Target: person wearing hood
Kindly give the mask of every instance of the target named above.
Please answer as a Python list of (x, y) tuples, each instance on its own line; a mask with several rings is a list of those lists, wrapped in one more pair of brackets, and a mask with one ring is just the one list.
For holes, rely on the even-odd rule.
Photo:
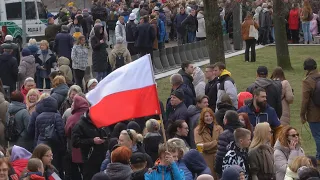
[(187, 110), (188, 122), (187, 120), (188, 124), (190, 130), (188, 136), (190, 143), (190, 147), (193, 149), (197, 148), (196, 147), (196, 145), (194, 141), (194, 130), (198, 124), (200, 116), (200, 114), (203, 108), (207, 108), (209, 99), (208, 96), (204, 95), (200, 95), (202, 96), (197, 96), (196, 100), (197, 104), (195, 105), (190, 105)]
[[(256, 30), (258, 32), (259, 25), (253, 20), (252, 15), (251, 13), (247, 13), (246, 17), (244, 21), (241, 26), (241, 30), (242, 38), (246, 43), (245, 57), (245, 61), (247, 62), (255, 62), (256, 60), (256, 54), (255, 49), (256, 41), (256, 37), (251, 37), (250, 34), (250, 28), (253, 26)], [(251, 61), (249, 59), (249, 51), (251, 48)]]
[(253, 15), (253, 20), (259, 25), (260, 24), (259, 21), (259, 17), (261, 10), (262, 12), (262, 8), (263, 7), (259, 6), (257, 8), (256, 6), (254, 17)]
[(65, 77), (60, 75), (59, 75), (55, 77), (52, 82), (53, 86), (53, 88), (50, 96), (54, 98), (57, 101), (58, 105), (58, 110), (59, 110), (62, 104), (66, 99), (68, 94), (69, 88), (66, 83)]
[(196, 40), (198, 41), (205, 40), (206, 38), (206, 31), (205, 24), (204, 13), (203, 11), (199, 11), (197, 15), (198, 27), (198, 28), (196, 32)]
[(225, 170), (222, 175), (222, 178), (219, 180), (245, 180), (245, 175), (244, 171), (240, 166), (236, 165), (233, 165), (229, 167), (225, 169)]
[[(11, 45), (12, 53), (11, 53), (14, 58), (15, 56), (17, 64), (19, 65), (20, 63), (20, 50), (18, 45), (13, 42), (13, 37), (10, 35), (6, 35), (4, 39), (3, 45), (4, 44), (9, 44)], [(3, 53), (5, 48), (1, 45), (0, 48), (0, 54), (2, 54)]]
[(195, 70), (193, 69), (195, 69), (192, 63), (188, 61), (184, 61), (181, 65), (181, 69), (177, 73), (181, 75), (183, 79), (183, 83), (185, 84), (192, 90), (193, 98), (197, 97), (196, 96), (195, 88), (193, 83), (194, 79), (192, 76), (193, 75)]
[(117, 40), (117, 39), (121, 38), (123, 39), (123, 43), (126, 44), (126, 33), (125, 20), (123, 16), (121, 16), (118, 18), (118, 22), (117, 20), (115, 30), (116, 42)]
[(290, 33), (291, 37), (291, 41), (295, 44), (299, 43), (300, 38), (299, 35), (300, 24), (299, 23), (300, 13), (299, 4), (294, 2), (293, 7), (289, 12), (288, 21), (289, 28), (288, 26)]
[(13, 48), (11, 44), (5, 43), (0, 46), (3, 48), (3, 52), (4, 53), (0, 54), (0, 78), (2, 81), (3, 85), (11, 87), (10, 88), (10, 93), (16, 90), (16, 83), (18, 79), (18, 65), (17, 60), (13, 55)]
[(71, 140), (73, 148), (80, 148), (81, 153), (83, 162), (83, 180), (90, 180), (94, 175), (100, 171), (100, 167), (102, 162), (105, 158), (106, 152), (107, 150), (104, 145), (109, 143), (102, 137), (106, 137), (110, 136), (110, 132), (108, 128), (102, 128), (98, 129), (93, 123), (91, 119), (88, 110), (84, 115), (80, 117), (80, 119), (77, 124), (73, 127), (72, 131)]
[(231, 77), (231, 73), (226, 69), (226, 65), (220, 62), (213, 64), (214, 68), (213, 70), (214, 72), (216, 77), (218, 77), (217, 91), (217, 100), (216, 104), (217, 104), (222, 101), (221, 100), (223, 95), (226, 94), (230, 97), (232, 101), (232, 105), (236, 108), (238, 107), (237, 88), (236, 88), (234, 80)]
[(134, 46), (136, 38), (135, 39), (135, 35), (137, 31), (137, 23), (135, 23), (136, 18), (136, 14), (135, 13), (131, 13), (129, 17), (129, 21), (126, 25), (126, 34), (127, 48), (132, 56), (138, 54), (136, 47)]
[(72, 82), (73, 78), (72, 71), (70, 67), (70, 61), (67, 57), (61, 56), (60, 58), (59, 56), (58, 63), (57, 61), (59, 71), (61, 71), (65, 77), (67, 84), (71, 86), (74, 83)]
[(63, 56), (69, 58), (67, 59), (71, 59), (71, 51), (74, 43), (74, 39), (72, 35), (67, 31), (69, 31), (69, 27), (66, 25), (62, 25), (61, 28), (61, 32), (56, 35), (55, 40), (54, 46), (54, 50), (57, 54), (59, 58), (60, 57)]
[(19, 178), (20, 176), (27, 166), (28, 165), (28, 161), (31, 157), (32, 155), (29, 151), (22, 147), (15, 145), (14, 146), (8, 149), (10, 160), (11, 165), (15, 172), (18, 176)]
[(9, 105), (7, 114), (7, 118), (6, 122), (8, 122), (12, 117), (15, 122), (15, 127), (18, 133), (19, 133), (18, 136), (11, 136), (6, 138), (12, 138), (9, 142), (10, 145), (17, 145), (25, 148), (29, 150), (33, 149), (32, 148), (32, 139), (28, 136), (27, 132), (27, 128), (29, 123), (30, 115), (26, 108), (26, 105), (22, 102), (24, 102), (24, 98), (21, 92), (17, 91), (15, 91), (11, 93), (11, 102)]
[(7, 102), (4, 95), (3, 85), (1, 79), (0, 80), (0, 146), (1, 146), (5, 147), (7, 143), (6, 144), (5, 135), (5, 131), (6, 117), (9, 104), (8, 100)]
[[(102, 23), (100, 19), (97, 19), (94, 24), (94, 25), (89, 34), (89, 41), (91, 44), (91, 38), (95, 36), (95, 32), (94, 27), (99, 26), (105, 27), (102, 25)], [(107, 31), (104, 31), (104, 38), (107, 39), (108, 38), (108, 34)]]
[(239, 118), (237, 112), (232, 110), (228, 110), (225, 115), (224, 120), (224, 130), (220, 135), (218, 139), (218, 149), (216, 155), (217, 153), (215, 160), (215, 165), (214, 169), (217, 174), (218, 177), (221, 177), (222, 173), (223, 158), (224, 158), (228, 150), (227, 151), (227, 147), (233, 140), (234, 142), (234, 131), (238, 128), (242, 128), (243, 126), (239, 120)]
[(19, 84), (22, 85), (24, 84), (25, 79), (27, 79), (29, 77), (34, 78), (34, 76), (36, 72), (35, 58), (31, 53), (31, 52), (28, 48), (24, 48), (22, 51), (22, 55), (21, 62), (18, 68), (19, 70), (19, 77), (20, 81)]
[(204, 73), (203, 72), (199, 67), (195, 67), (193, 73), (193, 82), (192, 82), (194, 86), (196, 97), (200, 96), (205, 95), (205, 86), (206, 86)]
[(67, 139), (68, 148), (68, 152), (71, 152), (72, 161), (71, 166), (72, 171), (71, 174), (71, 179), (81, 179), (81, 172), (79, 172), (79, 169), (82, 169), (83, 163), (81, 152), (79, 148), (72, 148), (71, 140), (71, 136), (72, 130), (76, 124), (80, 119), (80, 118), (85, 112), (89, 110), (89, 104), (86, 99), (78, 95), (75, 95), (72, 105), (71, 110), (72, 110), (72, 114), (68, 119), (65, 126), (65, 131)]
[(217, 109), (218, 109), (215, 113), (215, 117), (217, 122), (220, 126), (224, 128), (224, 122), (223, 122), (226, 111), (230, 110), (234, 110), (234, 111), (238, 110), (232, 105), (232, 102), (230, 98), (227, 94), (224, 94), (221, 99), (221, 102), (217, 104)]
[(186, 166), (191, 172), (193, 175), (193, 177), (198, 176), (205, 175), (203, 174), (212, 175), (212, 173), (205, 160), (200, 152), (194, 149), (190, 149), (188, 152), (184, 152), (184, 154), (182, 158), (182, 160)]
[(285, 126), (282, 130), (277, 141), (276, 142), (274, 148), (274, 155), (276, 174), (276, 179), (284, 179), (286, 172), (288, 166), (293, 162), (296, 157), (301, 156), (305, 156), (305, 154), (302, 148), (301, 149), (301, 144), (299, 134), (296, 129), (290, 126)]
[(107, 47), (107, 38), (105, 35), (103, 26), (97, 25), (94, 27), (94, 35), (91, 39), (91, 45), (93, 52), (92, 51), (92, 56), (93, 72), (97, 73), (96, 74), (96, 78), (99, 82), (100, 81), (105, 77), (106, 77), (109, 72), (108, 73), (108, 68), (110, 65), (108, 61), (107, 60), (108, 54), (106, 49)]
[(194, 133), (195, 144), (202, 144), (203, 146), (203, 150), (202, 154), (214, 177), (217, 179), (217, 175), (215, 169), (214, 171), (214, 167), (216, 163), (215, 158), (216, 160), (216, 155), (218, 148), (218, 137), (220, 140), (221, 134), (223, 131), (222, 127), (218, 125), (215, 119), (213, 111), (209, 108), (205, 108), (203, 109), (202, 109), (199, 121), (199, 125), (195, 128)]
[(136, 153), (132, 153), (132, 155), (130, 159), (130, 165), (133, 172), (132, 172), (131, 176), (131, 180), (144, 180), (144, 175), (148, 170), (146, 166), (147, 166), (147, 160), (145, 154), (138, 152), (134, 152)]
[(263, 3), (262, 6), (262, 10), (259, 14), (259, 24), (260, 28), (261, 44), (264, 45), (265, 45), (270, 43), (269, 39), (269, 35), (271, 30), (272, 22), (271, 12), (268, 8), (268, 7), (267, 3)]
[[(109, 61), (112, 68), (114, 70), (121, 67), (122, 66), (131, 62), (131, 56), (129, 51), (126, 47), (124, 40), (122, 37), (118, 37), (116, 40), (117, 43), (112, 50), (109, 55)], [(123, 57), (124, 62), (118, 62), (116, 61), (122, 59)], [(123, 63), (125, 64), (122, 64)]]
[(72, 109), (71, 109), (73, 101), (74, 101), (74, 97), (79, 94), (82, 94), (82, 89), (77, 85), (73, 85), (69, 88), (67, 97), (66, 99), (62, 104), (59, 110), (60, 114), (61, 114), (64, 121), (64, 124), (66, 124), (67, 120), (71, 115), (72, 113)]
[(282, 114), (282, 100), (281, 102), (282, 88), (281, 81), (275, 81), (267, 78), (268, 76), (268, 71), (267, 67), (263, 66), (259, 66), (257, 70), (257, 77), (254, 83), (253, 83), (248, 87), (246, 91), (252, 93), (250, 94), (254, 94), (253, 91), (259, 87), (265, 89), (267, 96), (267, 102), (276, 112), (278, 118), (281, 118)]
[(52, 68), (56, 69), (56, 65), (57, 65), (56, 61), (56, 57), (53, 53), (49, 48), (49, 43), (45, 40), (44, 40), (40, 42), (40, 49), (37, 53), (35, 57), (36, 66), (37, 88), (41, 88), (40, 89), (44, 88), (43, 83), (44, 79), (45, 81), (45, 87), (46, 89), (50, 89), (51, 87), (49, 76), (49, 75), (51, 72), (51, 68)]

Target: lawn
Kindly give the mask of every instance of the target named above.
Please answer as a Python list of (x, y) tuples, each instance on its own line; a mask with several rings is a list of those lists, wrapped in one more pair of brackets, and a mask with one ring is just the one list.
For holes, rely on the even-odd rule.
[[(307, 155), (315, 155), (316, 150), (314, 141), (310, 132), (309, 128), (307, 124), (303, 126), (300, 122), (299, 113), (300, 113), (301, 95), (301, 81), (305, 78), (305, 73), (303, 69), (303, 62), (305, 58), (311, 57), (315, 58), (319, 65), (320, 63), (319, 59), (320, 55), (319, 46), (311, 46), (307, 47), (303, 46), (297, 46), (291, 47), (289, 49), (293, 70), (289, 71), (285, 71), (285, 75), (294, 90), (295, 97), (294, 102), (291, 106), (291, 125), (298, 129), (298, 130), (302, 136), (302, 145)], [(244, 55), (237, 56), (232, 58), (226, 59), (227, 64), (227, 68), (232, 74), (233, 79), (235, 80), (238, 92), (245, 91), (248, 86), (255, 80), (256, 74), (256, 70), (258, 66), (263, 65), (268, 67), (270, 76), (271, 76), (273, 70), (276, 66), (276, 52), (275, 47), (268, 47), (261, 49), (257, 50), (257, 62), (253, 63), (248, 63), (244, 62)], [(157, 80), (159, 98), (165, 103), (170, 93), (171, 87), (169, 81), (169, 77), (168, 77)]]

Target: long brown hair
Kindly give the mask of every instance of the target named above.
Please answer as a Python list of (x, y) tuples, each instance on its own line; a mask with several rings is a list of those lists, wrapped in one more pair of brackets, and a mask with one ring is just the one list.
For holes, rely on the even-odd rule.
[(280, 81), (286, 80), (283, 69), (280, 67), (276, 67), (273, 72), (271, 76), (271, 79), (277, 79), (282, 80)]
[(309, 1), (305, 1), (303, 2), (303, 6), (302, 10), (304, 13), (308, 13), (312, 14), (312, 10), (311, 5)]
[[(285, 147), (289, 147), (288, 142), (288, 134), (289, 136), (288, 132), (293, 129), (297, 132), (298, 132), (294, 127), (290, 126), (284, 126), (281, 131), (278, 137), (279, 137), (278, 139), (281, 145)], [(300, 138), (299, 140), (299, 145), (300, 143)]]
[(245, 124), (245, 128), (249, 130), (250, 130), (251, 133), (253, 133), (252, 125), (251, 125), (248, 114), (246, 113), (239, 113), (238, 116), (242, 116), (244, 118)]
[(200, 115), (199, 122), (199, 126), (201, 130), (205, 125), (204, 119), (205, 115), (205, 113), (209, 112), (208, 113), (213, 117), (213, 124), (216, 125), (217, 125), (216, 119), (213, 112), (211, 108), (203, 108)]

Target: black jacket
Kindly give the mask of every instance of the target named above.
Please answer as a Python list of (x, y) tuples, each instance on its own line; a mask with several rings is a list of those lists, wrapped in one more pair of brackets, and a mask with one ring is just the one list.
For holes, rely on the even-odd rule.
[(147, 133), (144, 138), (143, 142), (145, 149), (146, 153), (151, 156), (152, 162), (155, 162), (158, 158), (158, 152), (159, 144), (163, 142), (163, 137), (159, 134), (161, 133)]
[(54, 49), (54, 51), (58, 54), (59, 58), (61, 56), (67, 57), (70, 61), (71, 59), (71, 52), (73, 47), (74, 41), (73, 37), (67, 32), (60, 32), (62, 33), (58, 33), (55, 38)]
[(168, 114), (168, 122), (167, 125), (169, 125), (168, 123), (171, 123), (177, 120), (186, 120), (187, 118), (187, 109), (186, 105), (182, 102), (174, 108), (170, 105), (169, 109), (167, 110)]
[[(20, 61), (21, 57), (20, 54), (20, 50), (17, 44), (16, 44), (11, 41), (6, 41), (3, 43), (6, 43), (11, 44), (11, 45), (13, 49), (12, 55), (16, 58), (18, 66), (19, 64), (20, 66)], [(4, 53), (3, 52), (3, 49), (0, 45), (0, 54)]]
[(188, 32), (196, 32), (198, 28), (198, 23), (196, 15), (194, 16), (193, 17), (190, 13), (190, 15), (188, 15), (186, 19), (183, 21), (182, 21), (181, 25), (186, 28)]
[(0, 55), (0, 77), (3, 83), (3, 85), (9, 86), (10, 88), (10, 92), (12, 92), (16, 90), (16, 83), (18, 79), (18, 66), (16, 58), (12, 55), (10, 54), (4, 54)]
[(94, 3), (91, 8), (92, 15), (93, 17), (93, 21), (97, 20), (95, 19), (100, 19), (102, 21), (106, 21), (107, 19), (107, 13), (106, 8), (101, 5), (102, 4)]
[[(108, 56), (107, 49), (106, 51), (107, 46), (106, 42), (102, 43), (99, 41), (103, 39), (103, 35), (100, 35), (100, 30), (101, 26), (95, 26), (94, 28), (95, 36), (91, 38), (91, 46), (93, 51), (92, 54), (93, 72), (103, 72), (108, 71)], [(104, 40), (106, 41), (105, 38)]]
[(131, 175), (131, 180), (144, 180), (144, 174), (148, 172), (148, 170), (146, 167), (145, 169), (135, 172), (134, 171)]
[(126, 39), (127, 43), (134, 43), (136, 39), (136, 36), (135, 35), (137, 31), (137, 25), (133, 22), (135, 21), (129, 21), (126, 26)]
[(216, 108), (217, 97), (217, 95), (218, 89), (217, 91), (218, 78), (216, 78), (212, 80), (207, 83), (205, 87), (205, 96), (206, 94), (209, 98), (209, 108), (211, 108), (214, 112)]
[(196, 98), (196, 95), (194, 86), (192, 82), (193, 82), (193, 78), (192, 76), (188, 74), (184, 71), (181, 69), (177, 72), (183, 77), (183, 83), (187, 85), (191, 90), (193, 94), (193, 97)]
[(229, 104), (223, 103), (219, 102), (221, 103), (218, 103), (217, 107), (218, 111), (216, 112), (215, 113), (216, 122), (222, 127), (224, 127), (223, 121), (224, 117), (225, 114), (227, 110), (232, 110), (236, 111), (237, 110), (234, 106)]
[(136, 39), (135, 46), (139, 48), (150, 48), (150, 50), (153, 46), (153, 43), (156, 37), (156, 34), (154, 28), (148, 23), (142, 23), (137, 26), (137, 31), (135, 37)]

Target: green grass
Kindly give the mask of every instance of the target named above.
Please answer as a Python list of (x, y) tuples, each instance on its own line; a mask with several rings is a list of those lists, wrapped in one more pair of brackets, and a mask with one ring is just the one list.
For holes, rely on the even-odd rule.
[[(305, 78), (305, 73), (303, 69), (303, 61), (308, 57), (312, 57), (317, 59), (318, 64), (320, 64), (319, 59), (320, 55), (319, 46), (311, 46), (307, 47), (303, 46), (298, 46), (294, 47), (290, 47), (289, 49), (292, 67), (294, 69), (290, 71), (285, 71), (285, 75), (294, 90), (294, 96), (295, 94), (294, 102), (291, 106), (291, 125), (298, 129), (298, 130), (302, 136), (302, 145), (307, 155), (315, 155), (316, 149), (314, 141), (310, 133), (309, 127), (306, 128), (301, 125), (299, 113), (300, 113), (301, 95), (301, 81)], [(245, 91), (250, 84), (255, 81), (256, 74), (256, 70), (258, 66), (263, 65), (268, 67), (270, 76), (276, 65), (276, 52), (275, 47), (267, 47), (262, 49), (257, 50), (257, 62), (253, 63), (248, 63), (244, 62), (244, 55), (236, 56), (232, 58), (226, 59), (227, 68), (232, 74), (232, 78), (235, 80), (238, 92)], [(169, 77), (168, 77), (157, 80), (158, 90), (159, 97), (162, 102), (166, 102), (166, 100), (169, 96), (171, 88), (169, 81)]]

